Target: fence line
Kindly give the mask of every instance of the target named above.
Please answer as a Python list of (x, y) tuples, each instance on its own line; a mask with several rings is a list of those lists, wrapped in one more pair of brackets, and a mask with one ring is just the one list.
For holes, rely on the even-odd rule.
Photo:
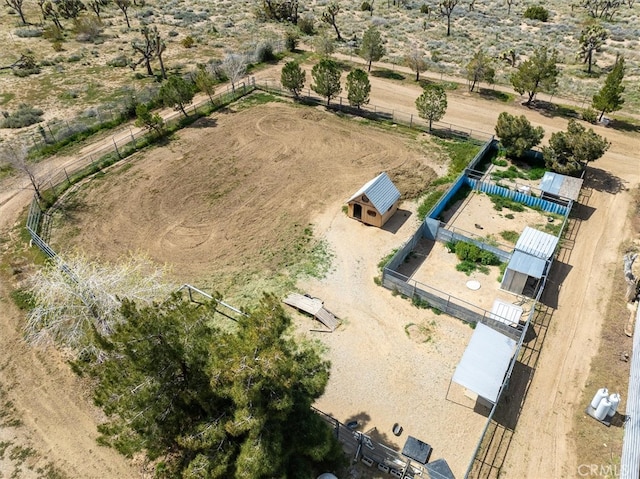
[[(359, 116), (373, 118), (377, 120), (387, 120), (413, 128), (429, 131), (434, 134), (450, 137), (470, 138), (485, 143), (494, 137), (492, 134), (445, 122), (433, 122), (431, 130), (429, 130), (429, 122), (421, 118), (417, 114), (409, 113), (372, 104), (363, 105), (359, 108), (351, 106), (348, 99), (342, 96), (332, 97), (332, 103), (327, 104), (326, 100), (317, 95), (308, 88), (300, 93), (298, 98), (303, 101), (319, 105), (323, 105), (330, 109), (341, 111)], [(258, 89), (284, 96), (293, 97), (290, 91), (284, 88), (277, 80), (260, 80), (254, 84)]]
[(472, 178), (466, 177), (466, 183), (474, 189), (489, 194), (501, 196), (526, 205), (530, 207), (539, 208), (547, 212), (563, 215), (568, 215), (568, 206), (560, 204), (521, 192), (512, 190), (492, 183), (480, 181)]
[[(426, 464), (413, 463), (396, 451), (380, 442), (373, 440), (370, 435), (350, 428), (332, 416), (312, 406), (311, 409), (328, 425), (333, 429), (336, 437), (342, 444), (349, 454), (353, 454), (353, 461), (361, 460), (370, 467), (379, 464), (387, 466), (390, 470), (394, 470), (393, 474), (401, 474), (396, 476), (406, 478), (421, 477), (425, 479), (448, 479), (428, 463)], [(373, 462), (368, 465), (367, 460)]]

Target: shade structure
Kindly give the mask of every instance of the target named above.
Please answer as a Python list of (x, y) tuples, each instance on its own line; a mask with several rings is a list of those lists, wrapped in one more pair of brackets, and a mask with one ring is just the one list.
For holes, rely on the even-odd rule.
[(541, 181), (540, 188), (544, 193), (546, 193), (575, 201), (578, 199), (583, 182), (583, 178), (575, 178), (547, 171)]
[(507, 269), (521, 273), (536, 278), (540, 278), (543, 276), (545, 269), (547, 263), (545, 259), (539, 258), (535, 256), (515, 250), (508, 264)]
[(493, 304), (491, 312), (489, 316), (492, 319), (514, 327), (518, 325), (523, 312), (523, 307), (496, 299)]
[(506, 373), (516, 348), (516, 341), (498, 332), (483, 324), (478, 323), (468, 345), (453, 375), (452, 381), (470, 390), (491, 403), (496, 403)]

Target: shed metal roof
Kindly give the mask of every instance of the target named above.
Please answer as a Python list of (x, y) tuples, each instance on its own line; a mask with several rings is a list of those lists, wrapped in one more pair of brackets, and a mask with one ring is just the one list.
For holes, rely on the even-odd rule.
[(575, 201), (578, 199), (580, 190), (584, 179), (571, 177), (551, 172), (546, 172), (541, 181), (540, 188), (543, 192), (552, 194)]
[(518, 325), (523, 313), (523, 308), (515, 304), (505, 302), (499, 299), (495, 299), (489, 316), (490, 318), (508, 325), (514, 326)]
[(622, 479), (637, 479), (640, 474), (640, 454), (637, 453), (640, 449), (640, 307), (636, 315), (631, 364), (626, 407), (626, 415), (627, 421), (625, 422), (623, 446), (622, 451), (620, 473), (619, 477)]
[(452, 381), (474, 392), (479, 396), (493, 403), (497, 401), (509, 364), (515, 352), (516, 346), (516, 341), (504, 335), (481, 323), (478, 323), (460, 362), (457, 367), (453, 376)]
[(558, 238), (552, 235), (527, 226), (520, 236), (516, 244), (515, 249), (516, 251), (520, 251), (545, 260), (551, 258), (554, 252), (558, 242)]
[(353, 195), (349, 198), (348, 202), (351, 202), (364, 193), (368, 199), (380, 214), (386, 213), (401, 196), (399, 191), (388, 176), (386, 172), (384, 172), (368, 182)]
[(514, 251), (506, 268), (535, 278), (541, 278), (544, 272), (546, 260), (520, 251)]

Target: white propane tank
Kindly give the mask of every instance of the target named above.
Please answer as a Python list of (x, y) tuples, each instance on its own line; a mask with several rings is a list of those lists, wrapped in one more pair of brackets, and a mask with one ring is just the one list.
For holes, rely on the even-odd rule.
[(609, 408), (608, 416), (612, 416), (616, 413), (618, 406), (620, 402), (620, 396), (618, 393), (614, 393), (609, 396), (609, 400), (611, 403), (610, 410)]
[(591, 407), (595, 410), (598, 406), (602, 399), (608, 396), (609, 395), (608, 390), (607, 388), (602, 388), (597, 391), (592, 400), (590, 404)]
[(601, 421), (605, 419), (610, 411), (611, 403), (608, 397), (604, 397), (600, 402), (594, 413), (595, 418)]

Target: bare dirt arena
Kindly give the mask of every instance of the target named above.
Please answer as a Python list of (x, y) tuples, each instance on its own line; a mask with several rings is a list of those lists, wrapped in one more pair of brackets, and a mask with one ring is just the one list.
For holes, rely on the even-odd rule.
[[(590, 367), (590, 360), (597, 350), (613, 276), (620, 258), (618, 248), (629, 237), (627, 225), (631, 197), (627, 190), (639, 182), (638, 134), (595, 126), (596, 131), (612, 141), (612, 148), (590, 168), (588, 207), (592, 214), (581, 223), (571, 255), (564, 259), (572, 268), (563, 276), (557, 303), (524, 406), (508, 448), (506, 461), (485, 477), (536, 478), (577, 477), (577, 463), (572, 434), (575, 411), (584, 408), (581, 398)], [(55, 352), (34, 352), (20, 341), (21, 314), (8, 296), (9, 285), (1, 283), (0, 319), (3, 333), (0, 338), (2, 402), (11, 401), (23, 425), (18, 428), (4, 427), (3, 434), (11, 434), (11, 439), (35, 448), (42, 455), (36, 464), (29, 458), (22, 468), (53, 464), (69, 477), (140, 477), (140, 470), (114, 451), (96, 445), (95, 425), (101, 415), (92, 406), (81, 383)], [(333, 270), (324, 281), (310, 280), (299, 286), (325, 299), (327, 306), (346, 319), (346, 326), (326, 339), (334, 351), (349, 343), (345, 333), (363, 331), (367, 326), (360, 318), (367, 317), (365, 298), (370, 288), (390, 306), (389, 314), (370, 315), (377, 321), (398, 319), (402, 327), (393, 325), (392, 339), (402, 335), (408, 313), (415, 315), (417, 310), (398, 297), (386, 296), (372, 281), (378, 256), (369, 263), (368, 248), (359, 253), (355, 242), (334, 250), (336, 269), (346, 257), (368, 259), (348, 262), (350, 270), (339, 273)], [(321, 208), (306, 212), (303, 219), (314, 224), (316, 236), (326, 238), (331, 245), (348, 229), (359, 239), (371, 230), (346, 219), (338, 209), (347, 195), (382, 168), (358, 169), (347, 161), (333, 174), (325, 172), (322, 198), (329, 198), (333, 182), (341, 183), (344, 191), (335, 193)], [(491, 131), (499, 113), (525, 114), (535, 126), (543, 126), (547, 134), (566, 128), (566, 119), (547, 116), (516, 105), (506, 105), (463, 94), (451, 94), (445, 120), (469, 128)], [(414, 100), (420, 93), (418, 86), (400, 85), (372, 77), (372, 103), (415, 113)], [(27, 186), (15, 183), (0, 193), (0, 225), (3, 237), (15, 238), (19, 212), (28, 204), (31, 196)], [(343, 419), (362, 409), (333, 382), (319, 406)], [(452, 326), (439, 326), (431, 343), (416, 344), (428, 359), (436, 357), (430, 351), (442, 343), (440, 332), (446, 333), (449, 327), (463, 336), (472, 330), (453, 320)], [(365, 368), (370, 354), (364, 351), (359, 362), (359, 374), (351, 376), (348, 386), (360, 384), (357, 395), (364, 397), (373, 391), (360, 377), (370, 378)], [(397, 352), (383, 338), (373, 336), (362, 342), (380, 355)], [(97, 252), (104, 247), (106, 257), (115, 257), (117, 248), (111, 245), (114, 241), (130, 241), (125, 238), (103, 237), (97, 246), (84, 246)], [(149, 230), (147, 240), (138, 240), (130, 245), (167, 241), (172, 237), (151, 236), (165, 231), (145, 224)], [(388, 425), (373, 405), (367, 425), (379, 424), (379, 430), (389, 435)], [(192, 151), (204, 155), (204, 149), (184, 143), (171, 143), (178, 157)], [(203, 129), (192, 128), (181, 133), (181, 138), (206, 139)], [(123, 200), (111, 200), (102, 213), (107, 216), (122, 208)], [(389, 243), (396, 246), (415, 217), (410, 217)], [(396, 378), (407, 378), (402, 371), (387, 366), (384, 373)], [(371, 244), (384, 249), (387, 241), (382, 230)], [(196, 215), (179, 219), (188, 227), (200, 224)], [(131, 179), (131, 183), (148, 181), (145, 171)], [(125, 174), (97, 181), (125, 181)], [(343, 367), (346, 359), (334, 359), (334, 368)], [(344, 290), (346, 300), (337, 301), (339, 290)], [(291, 203), (311, 201), (305, 198), (291, 198)], [(52, 161), (59, 165), (70, 158), (57, 158)], [(420, 407), (413, 404), (411, 409), (421, 416)], [(379, 308), (384, 301), (375, 301), (370, 307)], [(128, 232), (132, 224), (120, 219)], [(425, 323), (442, 319), (426, 316)], [(82, 207), (68, 214), (82, 215)], [(394, 414), (388, 420), (403, 420)], [(0, 468), (8, 476), (13, 470)], [(183, 232), (175, 236), (194, 237)], [(419, 341), (419, 335), (412, 335), (412, 341)], [(262, 217), (257, 214), (252, 217), (259, 222)], [(434, 457), (439, 457), (437, 444)]]
[[(169, 263), (179, 281), (196, 283), (223, 272), (234, 278), (248, 268), (263, 275), (273, 274), (284, 265), (288, 243), (299, 225), (306, 227), (312, 221), (333, 256), (329, 281), (301, 289), (325, 300), (328, 307), (345, 322), (334, 334), (314, 334), (328, 346), (328, 357), (334, 362), (328, 392), (316, 405), (344, 422), (357, 419), (362, 431), (372, 431), (372, 436), (401, 448), (405, 440), (390, 434), (393, 424), (399, 422), (407, 432), (432, 444), (435, 457), (445, 457), (458, 477), (464, 473), (486, 418), (473, 411), (474, 402), (458, 393), (460, 404), (445, 400), (450, 378), (473, 330), (453, 318), (422, 311), (374, 284), (378, 261), (413, 232), (417, 222), (413, 203), (406, 203), (384, 229), (371, 228), (346, 217), (341, 208), (348, 196), (383, 169), (396, 178), (401, 191), (411, 189), (416, 181), (426, 184), (436, 176), (431, 167), (438, 150), (425, 147), (411, 137), (386, 131), (311, 108), (273, 103), (225, 113), (181, 132), (178, 138), (165, 147), (156, 148), (88, 183), (74, 197), (52, 239), (57, 248), (73, 246), (112, 261), (132, 250), (144, 252), (160, 263)], [(298, 316), (301, 333), (319, 326)], [(335, 229), (326, 235), (327, 220)], [(237, 284), (230, 287), (235, 290), (245, 285)]]

